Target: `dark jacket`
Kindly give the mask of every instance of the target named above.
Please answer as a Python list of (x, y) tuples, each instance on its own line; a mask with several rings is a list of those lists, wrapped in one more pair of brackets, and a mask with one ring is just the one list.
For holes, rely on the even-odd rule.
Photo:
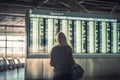
[(54, 67), (54, 70), (56, 74), (59, 73), (71, 72), (71, 67), (75, 64), (72, 54), (72, 48), (69, 46), (56, 46), (52, 48), (51, 53), (50, 65)]

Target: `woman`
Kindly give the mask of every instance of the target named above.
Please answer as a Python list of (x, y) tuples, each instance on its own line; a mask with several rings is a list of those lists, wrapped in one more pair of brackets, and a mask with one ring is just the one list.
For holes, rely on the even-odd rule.
[(71, 70), (72, 66), (76, 63), (75, 62), (72, 55), (72, 49), (68, 44), (65, 36), (63, 32), (59, 32), (56, 36), (56, 41), (57, 45), (52, 48), (51, 53), (50, 65), (54, 67), (54, 75), (53, 80), (71, 80)]

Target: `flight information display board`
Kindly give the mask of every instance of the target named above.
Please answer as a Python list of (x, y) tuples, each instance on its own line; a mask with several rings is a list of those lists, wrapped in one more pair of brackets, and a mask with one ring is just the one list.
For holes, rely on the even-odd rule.
[(95, 54), (102, 53), (102, 54), (107, 53), (120, 53), (120, 22), (117, 20), (118, 19), (106, 17), (108, 18), (102, 17), (92, 17), (83, 15), (83, 16), (78, 13), (67, 12), (57, 11), (39, 10), (30, 10), (28, 11), (27, 22), (27, 33), (28, 51), (33, 54), (36, 53), (40, 54), (41, 53), (48, 53), (52, 50), (51, 49), (55, 44), (55, 35), (59, 32), (61, 31), (64, 32), (67, 38), (68, 43), (72, 48), (74, 53), (80, 54), (87, 53), (91, 54), (91, 53)]

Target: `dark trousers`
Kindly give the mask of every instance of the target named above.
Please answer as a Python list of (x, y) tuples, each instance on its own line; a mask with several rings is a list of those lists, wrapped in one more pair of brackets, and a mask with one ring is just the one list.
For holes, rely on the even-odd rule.
[(53, 80), (72, 80), (71, 73), (61, 73), (63, 74), (55, 75), (54, 74)]

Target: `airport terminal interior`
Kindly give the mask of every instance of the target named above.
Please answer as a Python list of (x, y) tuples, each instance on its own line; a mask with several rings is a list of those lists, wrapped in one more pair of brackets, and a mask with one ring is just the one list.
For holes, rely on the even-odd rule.
[(72, 48), (72, 52), (75, 62), (82, 66), (84, 70), (84, 74), (80, 80), (120, 80), (120, 0), (0, 0), (0, 80), (52, 80), (53, 74), (53, 67), (50, 66), (50, 53), (51, 49), (55, 44), (55, 35), (60, 31), (64, 33), (67, 38), (67, 42)]

